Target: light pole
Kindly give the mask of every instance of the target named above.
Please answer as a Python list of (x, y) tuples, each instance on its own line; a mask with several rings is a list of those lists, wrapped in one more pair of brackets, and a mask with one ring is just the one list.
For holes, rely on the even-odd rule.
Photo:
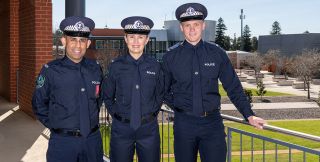
[(241, 23), (241, 43), (240, 50), (243, 50), (243, 20), (245, 19), (245, 15), (243, 13), (243, 9), (241, 9), (241, 13), (240, 17)]

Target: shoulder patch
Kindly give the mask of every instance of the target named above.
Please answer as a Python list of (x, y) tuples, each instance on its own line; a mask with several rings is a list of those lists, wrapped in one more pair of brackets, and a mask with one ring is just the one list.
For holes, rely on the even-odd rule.
[(45, 77), (41, 75), (39, 75), (37, 79), (36, 86), (36, 88), (40, 88), (43, 87), (43, 86), (45, 82)]
[(180, 43), (177, 43), (174, 45), (168, 48), (167, 51), (170, 51), (180, 46), (183, 42), (178, 42)]

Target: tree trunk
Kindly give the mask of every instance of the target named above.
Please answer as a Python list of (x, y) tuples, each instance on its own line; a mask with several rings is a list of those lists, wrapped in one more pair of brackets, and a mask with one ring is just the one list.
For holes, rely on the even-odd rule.
[(306, 88), (307, 80), (305, 76), (303, 77), (304, 79), (304, 91), (306, 91)]
[(307, 85), (308, 93), (308, 99), (310, 99), (310, 83), (311, 82), (307, 81)]

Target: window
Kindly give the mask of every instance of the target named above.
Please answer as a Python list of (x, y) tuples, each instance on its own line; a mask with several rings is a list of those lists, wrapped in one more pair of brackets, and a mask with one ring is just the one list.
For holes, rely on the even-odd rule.
[(103, 44), (104, 46), (104, 40), (96, 40), (96, 49), (103, 49), (104, 48)]

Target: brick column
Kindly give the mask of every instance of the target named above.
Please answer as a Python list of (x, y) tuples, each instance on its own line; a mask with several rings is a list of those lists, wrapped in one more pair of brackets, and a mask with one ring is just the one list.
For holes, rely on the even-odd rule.
[(32, 94), (34, 90), (36, 77), (40, 70), (43, 65), (52, 59), (52, 5), (51, 0), (29, 0), (25, 1), (20, 1), (19, 8), (19, 37), (19, 88), (19, 104), (21, 109), (29, 115), (33, 116), (32, 108), (31, 103)]
[(10, 59), (9, 63), (10, 63), (9, 67), (10, 71), (9, 83), (10, 91), (10, 97), (9, 101), (12, 102), (16, 102), (17, 100), (17, 72), (19, 64), (19, 17), (18, 18), (19, 12), (19, 0), (10, 0), (10, 29), (9, 34), (10, 40), (9, 38), (10, 44)]

